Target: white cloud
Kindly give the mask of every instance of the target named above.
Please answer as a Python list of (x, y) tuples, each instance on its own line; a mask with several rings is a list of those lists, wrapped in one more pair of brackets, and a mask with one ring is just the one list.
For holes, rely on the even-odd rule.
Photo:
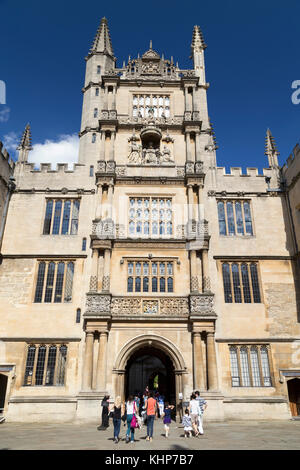
[(0, 122), (7, 122), (9, 120), (10, 108), (8, 107), (4, 107), (4, 108), (0, 110)]
[(51, 140), (47, 140), (42, 144), (37, 144), (33, 145), (33, 150), (29, 153), (29, 157), (28, 161), (34, 163), (36, 167), (41, 163), (51, 163), (53, 169), (57, 163), (66, 163), (70, 165), (78, 162), (78, 158), (79, 140), (77, 134), (72, 135), (60, 135), (56, 141)]
[(20, 138), (18, 134), (14, 132), (10, 132), (3, 137), (3, 145), (5, 149), (9, 152), (11, 152), (15, 153), (16, 149), (19, 144), (20, 140)]

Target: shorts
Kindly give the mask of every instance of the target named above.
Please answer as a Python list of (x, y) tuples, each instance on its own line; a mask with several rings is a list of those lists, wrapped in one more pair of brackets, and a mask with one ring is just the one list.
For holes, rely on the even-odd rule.
[(185, 428), (184, 426), (184, 430), (185, 432), (192, 431), (192, 427), (190, 426), (186, 426)]
[(198, 424), (198, 414), (192, 414), (190, 415), (192, 423), (193, 424)]

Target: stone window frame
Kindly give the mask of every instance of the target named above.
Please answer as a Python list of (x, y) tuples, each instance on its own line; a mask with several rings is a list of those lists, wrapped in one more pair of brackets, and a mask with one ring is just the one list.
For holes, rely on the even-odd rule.
[[(252, 238), (256, 236), (255, 233), (254, 220), (252, 203), (252, 199), (242, 198), (216, 198), (217, 208), (217, 212), (219, 232), (219, 236), (224, 237), (233, 237), (248, 238)], [(238, 233), (238, 228), (236, 218), (236, 211), (235, 206), (237, 203), (241, 203), (243, 226), (244, 234)], [(225, 221), (226, 229), (226, 234), (221, 234), (220, 231), (219, 206), (219, 202), (224, 204)], [(234, 225), (235, 233), (229, 233), (228, 222), (229, 218), (227, 212), (227, 203), (232, 203), (233, 207), (233, 211)], [(246, 225), (244, 207), (245, 202), (249, 204), (250, 215), (251, 217), (252, 234), (246, 233)]]
[[(154, 257), (150, 259), (145, 257), (146, 258), (140, 257), (137, 258), (133, 257), (128, 257), (126, 260), (126, 290), (127, 294), (144, 295), (150, 294), (159, 295), (169, 295), (175, 293), (175, 262), (174, 258), (168, 258)], [(149, 272), (147, 276), (143, 274), (143, 263), (148, 263), (149, 267)], [(152, 281), (153, 277), (157, 279), (157, 291), (152, 291)], [(160, 281), (161, 277), (165, 279), (165, 291), (160, 291)], [(160, 263), (165, 263), (165, 275), (160, 275)], [(139, 292), (135, 290), (136, 284), (136, 278), (140, 278), (140, 284), (141, 288)], [(132, 291), (128, 291), (128, 281), (131, 277), (133, 281), (133, 287)], [(141, 274), (139, 275), (136, 274), (136, 263), (141, 263)], [(152, 264), (157, 262), (157, 274), (152, 275)], [(173, 282), (173, 287), (172, 291), (168, 291), (168, 279), (171, 278)], [(146, 291), (143, 290), (144, 282), (143, 283), (144, 278), (148, 278), (148, 290)], [(133, 263), (133, 275), (129, 274), (129, 263)], [(168, 263), (172, 263), (172, 275), (168, 274)]]
[[(249, 343), (245, 344), (239, 343), (228, 343), (231, 384), (231, 388), (274, 388), (274, 373), (272, 361), (271, 346), (267, 343)], [(247, 363), (249, 376), (245, 378), (249, 379), (249, 383), (244, 385), (243, 382), (243, 376), (241, 356), (241, 350), (246, 351)], [(258, 353), (258, 368), (259, 376), (254, 374), (253, 367), (253, 362), (251, 358), (251, 351), (255, 349)], [(261, 352), (262, 350), (266, 350), (267, 354), (269, 375), (264, 374), (262, 357)], [(234, 349), (236, 353), (238, 375), (232, 375), (233, 370), (236, 369), (233, 365), (231, 353)], [(255, 383), (259, 377), (260, 385)]]
[[(174, 238), (174, 220), (175, 216), (174, 211), (174, 194), (169, 195), (155, 194), (127, 194), (128, 198), (127, 205), (127, 214), (128, 218), (127, 229), (129, 238), (156, 239), (167, 239)], [(137, 217), (130, 217), (130, 208), (131, 210), (130, 202), (131, 198), (136, 200), (141, 199), (143, 201), (147, 199), (149, 200), (149, 219), (141, 218), (142, 226), (142, 233), (136, 233), (136, 225), (134, 233), (130, 233), (130, 222), (137, 222)], [(171, 200), (171, 220), (166, 220), (164, 225), (165, 229), (165, 234), (161, 235), (160, 232), (160, 224), (161, 220), (159, 214), (160, 209), (160, 205), (159, 200), (164, 198), (164, 201)], [(155, 222), (152, 217), (152, 209), (153, 211), (152, 202), (153, 198), (158, 200), (157, 208), (158, 214), (157, 222), (158, 226), (158, 234), (156, 235), (152, 233), (153, 222)], [(147, 220), (149, 223), (149, 234), (144, 234), (143, 225)], [(171, 222), (172, 226), (172, 230), (171, 235), (167, 233), (167, 222)], [(142, 204), (142, 208), (144, 208), (143, 203)]]
[[(72, 303), (73, 299), (73, 291), (75, 271), (76, 261), (74, 258), (38, 258), (36, 261), (36, 268), (34, 277), (32, 297), (32, 303), (41, 305), (42, 304), (60, 305), (61, 304)], [(48, 278), (48, 272), (50, 263), (54, 263), (54, 271), (52, 283), (51, 301), (45, 302), (46, 290), (47, 292), (46, 286)], [(66, 281), (69, 263), (73, 263), (73, 269), (71, 289), (71, 297), (69, 300), (65, 300), (66, 288)], [(58, 266), (60, 263), (64, 263), (64, 269), (63, 280), (61, 288), (57, 292), (58, 270)], [(42, 286), (40, 290), (40, 295), (41, 301), (36, 301), (37, 297), (38, 283), (42, 280)], [(40, 272), (40, 265), (45, 262), (45, 267), (42, 279), (39, 276)], [(62, 301), (53, 301), (60, 296)]]
[[(247, 259), (241, 260), (235, 260), (234, 258), (230, 260), (220, 260), (220, 271), (222, 276), (222, 280), (224, 297), (224, 303), (227, 304), (262, 304), (264, 303), (262, 281), (261, 282), (260, 264), (258, 260), (251, 260)], [(243, 284), (242, 269), (241, 269), (243, 265), (247, 265), (247, 269), (249, 286), (250, 297), (251, 301), (245, 303), (245, 284)], [(256, 265), (257, 284), (260, 301), (254, 301), (254, 297), (253, 278), (251, 272), (251, 266)], [(229, 292), (227, 288), (226, 290), (224, 279), (224, 273), (223, 268), (225, 265), (229, 265), (230, 286), (230, 295)], [(235, 284), (233, 278), (232, 269), (232, 265), (238, 265), (239, 280), (239, 284)], [(235, 292), (239, 292), (234, 288), (239, 286), (241, 301), (237, 302)], [(232, 302), (226, 301), (226, 294), (229, 294), (231, 297)]]
[[(79, 215), (81, 203), (81, 197), (65, 197), (57, 196), (55, 197), (46, 197), (44, 204), (44, 216), (42, 220), (41, 235), (49, 237), (50, 236), (78, 236), (79, 220)], [(68, 228), (68, 232), (63, 234), (62, 231), (64, 219), (64, 210), (66, 201), (71, 201), (71, 206), (69, 216)], [(58, 233), (53, 233), (53, 228), (55, 216), (55, 208), (58, 201), (62, 201), (62, 206), (60, 212), (60, 220), (59, 222)], [(50, 221), (49, 232), (47, 234), (46, 226), (47, 212), (48, 202), (52, 202), (51, 217)], [(75, 201), (79, 203), (78, 212), (78, 219), (73, 219), (74, 209), (74, 205)], [(73, 220), (77, 220), (77, 229), (75, 233), (71, 233), (72, 225)]]
[[(146, 111), (146, 107), (153, 108), (157, 108), (158, 111), (157, 116), (154, 116), (155, 119), (160, 119), (159, 113), (159, 109), (160, 105), (153, 105), (153, 97), (159, 98), (163, 97), (163, 104), (162, 108), (166, 118), (172, 117), (171, 110), (173, 108), (172, 104), (172, 92), (167, 92), (163, 93), (158, 91), (152, 91), (144, 92), (133, 90), (131, 91), (130, 108), (130, 115), (135, 118), (137, 118), (139, 114), (139, 109), (144, 109), (144, 115), (142, 115), (142, 118), (147, 118)], [(165, 98), (169, 98), (169, 107), (168, 105), (169, 110), (168, 117), (164, 112), (167, 107), (165, 104)], [(135, 97), (137, 97), (138, 103), (136, 107), (137, 111), (135, 117), (134, 112), (135, 107), (134, 100)], [(146, 105), (145, 99), (150, 96), (150, 104)], [(140, 98), (144, 97), (144, 104), (140, 107)]]
[[(46, 342), (36, 342), (34, 341), (25, 343), (24, 354), (23, 371), (22, 387), (62, 387), (66, 386), (66, 380), (68, 365), (69, 353), (69, 343), (65, 341), (48, 341)], [(41, 383), (36, 383), (37, 379), (37, 369), (39, 356), (39, 352), (41, 347), (45, 347), (45, 355), (42, 368)], [(56, 348), (54, 368), (52, 362), (52, 368), (49, 368), (49, 353), (50, 349), (55, 347)], [(63, 380), (60, 379), (61, 358), (63, 358), (61, 351), (62, 347), (66, 348), (65, 361), (63, 365)], [(29, 349), (34, 347), (35, 349), (31, 367), (28, 363)], [(52, 383), (46, 383), (49, 376), (47, 374), (51, 369), (53, 374)], [(30, 381), (29, 377), (33, 379)]]

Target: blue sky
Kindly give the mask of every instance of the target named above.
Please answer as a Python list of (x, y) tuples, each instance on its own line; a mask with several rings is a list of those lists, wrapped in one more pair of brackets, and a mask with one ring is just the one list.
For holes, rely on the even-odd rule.
[[(218, 166), (267, 167), (264, 153), (264, 141), (267, 128), (271, 129), (280, 153), (280, 164), (284, 162), (300, 138), (299, 124), (300, 106), (292, 103), (292, 81), (300, 80), (299, 59), (299, 32), (300, 2), (296, 0), (279, 1), (262, 0), (240, 1), (236, 0), (200, 1), (130, 1), (102, 2), (94, 0), (85, 3), (68, 0), (45, 2), (38, 0), (0, 0), (1, 33), (0, 62), (0, 79), (6, 83), (6, 105), (0, 104), (0, 140), (6, 141), (11, 153), (27, 122), (31, 123), (33, 144), (44, 145), (46, 141), (59, 142), (65, 139), (69, 144), (80, 129), (82, 98), (81, 90), (84, 81), (85, 65), (84, 59), (90, 48), (101, 18), (105, 15), (108, 19), (114, 52), (118, 60), (118, 67), (130, 56), (134, 57), (148, 49), (151, 38), (154, 49), (168, 57), (172, 55), (182, 68), (193, 67), (189, 58), (193, 27), (197, 23), (202, 29), (207, 47), (205, 54), (207, 80), (210, 84), (208, 95), (209, 114), (214, 127), (219, 148), (217, 154)], [(72, 152), (72, 146), (65, 151)]]

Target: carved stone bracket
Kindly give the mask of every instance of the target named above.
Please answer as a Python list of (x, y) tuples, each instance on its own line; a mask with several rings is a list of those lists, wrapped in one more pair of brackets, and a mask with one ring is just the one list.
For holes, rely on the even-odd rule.
[(184, 297), (179, 298), (177, 297), (171, 297), (156, 299), (150, 299), (123, 297), (116, 297), (112, 299), (112, 306), (111, 311), (113, 315), (125, 315), (127, 316), (136, 315), (177, 316), (187, 316), (189, 313), (188, 302), (188, 298)]
[(116, 164), (113, 160), (106, 162), (102, 160), (99, 160), (97, 163), (97, 172), (100, 173), (115, 173), (116, 169)]
[(196, 295), (190, 295), (190, 308), (191, 316), (195, 315), (200, 316), (215, 316), (216, 318), (216, 314), (214, 310), (214, 296), (213, 294), (207, 295), (209, 294), (200, 294)]

